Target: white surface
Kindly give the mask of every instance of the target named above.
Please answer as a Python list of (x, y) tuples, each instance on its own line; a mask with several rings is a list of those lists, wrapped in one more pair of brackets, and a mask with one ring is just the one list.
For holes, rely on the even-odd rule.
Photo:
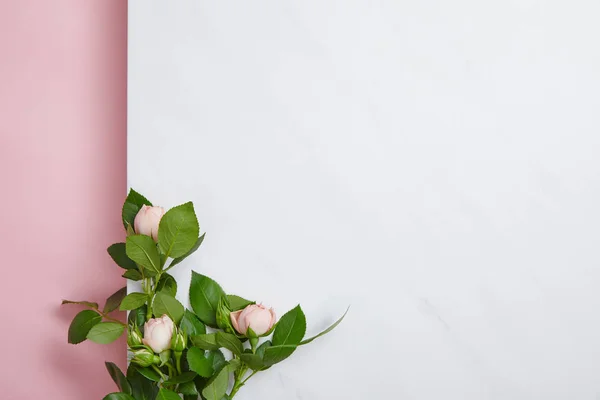
[(165, 207), (193, 200), (206, 238), (201, 250), (176, 273), (188, 283), (190, 266), (215, 278), (230, 292), (261, 300), (283, 313), (300, 301), (308, 316), (310, 335), (319, 331), (352, 303), (347, 321), (335, 332), (298, 351), (291, 359), (256, 377), (235, 397), (241, 400), (366, 400), (377, 399), (466, 400), (599, 399), (600, 395), (600, 275), (599, 260), (600, 192), (599, 131), (600, 51), (597, 1), (302, 1), (239, 1), (225, 2), (130, 0), (129, 184)]

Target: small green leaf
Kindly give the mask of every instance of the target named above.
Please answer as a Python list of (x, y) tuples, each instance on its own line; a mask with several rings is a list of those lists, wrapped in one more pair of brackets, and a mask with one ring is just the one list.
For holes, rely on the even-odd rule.
[(202, 394), (206, 400), (222, 400), (222, 399), (226, 392), (229, 384), (229, 374), (236, 371), (240, 367), (240, 362), (237, 358), (224, 365), (218, 372), (216, 372), (213, 376), (208, 382), (204, 389), (202, 390)]
[(63, 305), (68, 304), (72, 304), (83, 305), (90, 308), (94, 309), (98, 309), (98, 304), (94, 302), (82, 301), (77, 301), (63, 300), (61, 304)]
[(117, 291), (107, 299), (103, 311), (105, 313), (109, 313), (117, 309), (126, 295), (127, 293), (127, 287), (123, 287)]
[(139, 328), (142, 329), (146, 321), (147, 307), (147, 305), (144, 305), (132, 311), (129, 314), (128, 318), (128, 322), (135, 325)]
[(348, 308), (342, 316), (334, 323), (329, 327), (320, 333), (315, 336), (308, 339), (302, 341), (299, 345), (303, 345), (307, 344), (320, 337), (330, 332), (334, 329), (340, 324), (347, 314), (349, 310), (349, 306)]
[(149, 367), (145, 367), (137, 366), (137, 371), (146, 378), (154, 382), (160, 382), (162, 378), (160, 376), (156, 371)]
[(179, 385), (178, 388), (178, 392), (179, 392), (185, 395), (183, 400), (185, 400), (189, 397), (194, 400), (197, 400), (199, 395), (199, 392), (198, 392), (194, 382), (190, 381), (191, 382), (185, 382)]
[(157, 285), (156, 292), (164, 292), (168, 294), (173, 297), (175, 297), (177, 293), (177, 283), (175, 279), (170, 275), (166, 273), (163, 273)]
[(141, 274), (138, 270), (128, 270), (121, 276), (123, 277), (130, 280), (134, 281), (138, 281), (142, 279), (143, 278)]
[(77, 344), (85, 341), (90, 330), (96, 325), (101, 322), (102, 318), (99, 314), (94, 311), (90, 310), (84, 310), (77, 314), (70, 325), (68, 333), (68, 342), (72, 344)]
[(126, 253), (126, 243), (116, 243), (108, 247), (107, 251), (116, 264), (120, 267), (129, 270), (136, 270), (137, 268), (135, 262), (128, 257)]
[(299, 305), (283, 315), (275, 328), (272, 341), (273, 346), (265, 350), (264, 361), (266, 365), (272, 365), (284, 360), (292, 354), (303, 339), (306, 329), (306, 318), (300, 306)]
[(247, 300), (239, 296), (235, 295), (227, 295), (227, 298), (231, 311), (237, 311), (241, 310), (245, 308), (249, 305), (256, 304), (254, 301)]
[(205, 352), (197, 347), (191, 347), (187, 353), (187, 360), (190, 370), (194, 371), (199, 375), (207, 378), (212, 376), (214, 371), (212, 365), (212, 361), (205, 357)]
[(125, 326), (119, 323), (113, 322), (101, 322), (92, 328), (87, 335), (88, 339), (96, 343), (103, 344), (108, 344), (118, 339), (124, 331)]
[(218, 350), (221, 346), (217, 344), (216, 339), (216, 333), (211, 333), (209, 334), (203, 334), (191, 336), (190, 340), (194, 346), (198, 347), (205, 350)]
[(206, 333), (206, 328), (204, 324), (190, 311), (186, 309), (183, 317), (180, 324), (180, 330), (187, 333), (190, 336), (198, 335)]
[(130, 191), (124, 203), (122, 211), (122, 221), (126, 229), (128, 225), (133, 226), (135, 217), (143, 205), (153, 206), (151, 202), (142, 195), (130, 188)]
[(103, 400), (136, 400), (135, 398), (130, 395), (126, 393), (111, 393), (104, 397)]
[(157, 396), (156, 400), (181, 400), (180, 396), (176, 393), (170, 390), (165, 389), (161, 388)]
[(161, 317), (162, 315), (166, 314), (174, 321), (176, 325), (180, 322), (184, 314), (184, 308), (182, 304), (177, 300), (173, 297), (164, 292), (160, 292), (155, 295), (152, 305), (153, 314), (157, 317)]
[(189, 372), (184, 372), (180, 375), (174, 377), (170, 377), (167, 381), (164, 382), (164, 385), (172, 385), (179, 384), (191, 381), (197, 376), (197, 372), (187, 371)]
[(146, 275), (155, 274), (161, 271), (160, 262), (160, 257), (155, 243), (151, 237), (144, 235), (133, 235), (126, 238), (126, 251), (128, 256), (134, 261), (145, 269)]
[(137, 400), (155, 400), (158, 389), (156, 383), (148, 379), (143, 375), (138, 370), (134, 364), (130, 364), (130, 365), (127, 371), (127, 377), (131, 385), (133, 393), (133, 397)]
[(199, 226), (192, 202), (188, 202), (179, 206), (174, 207), (167, 211), (160, 221), (158, 232), (158, 244), (163, 254), (169, 257), (175, 258), (183, 256), (192, 249), (198, 240)]
[(241, 354), (240, 359), (251, 369), (255, 371), (260, 371), (264, 368), (266, 367), (266, 366), (263, 361), (263, 360), (259, 355), (250, 353), (245, 353)]
[(196, 251), (200, 246), (204, 240), (205, 234), (202, 234), (197, 240), (193, 247), (185, 254), (183, 256), (175, 258), (171, 263), (169, 266), (169, 269), (173, 268), (173, 267), (181, 262)]
[(120, 310), (124, 311), (125, 310), (133, 310), (138, 308), (145, 304), (148, 300), (148, 295), (145, 293), (135, 292), (127, 295), (122, 301), (120, 306)]
[(105, 362), (105, 365), (111, 377), (121, 392), (127, 393), (128, 394), (132, 394), (132, 390), (130, 385), (127, 379), (123, 373), (115, 363), (109, 362)]
[(216, 332), (216, 340), (217, 344), (229, 350), (234, 354), (239, 356), (243, 351), (243, 346), (241, 341), (234, 335), (229, 333), (221, 332)]
[(203, 275), (197, 273), (193, 270), (189, 296), (190, 298), (190, 303), (194, 312), (200, 319), (205, 324), (213, 327), (217, 327), (216, 314), (218, 305), (222, 296), (225, 296), (223, 289), (213, 280)]

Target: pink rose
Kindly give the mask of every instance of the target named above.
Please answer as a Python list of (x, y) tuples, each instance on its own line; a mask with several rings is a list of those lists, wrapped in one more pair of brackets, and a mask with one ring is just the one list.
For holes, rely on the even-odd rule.
[(272, 308), (268, 309), (265, 306), (253, 304), (246, 307), (245, 309), (231, 313), (230, 316), (233, 326), (237, 332), (243, 335), (247, 334), (249, 327), (258, 336), (263, 335), (271, 330), (276, 321), (276, 316)]
[(134, 229), (136, 233), (151, 236), (156, 242), (158, 239), (158, 230), (160, 221), (165, 213), (165, 211), (162, 207), (154, 206), (149, 206), (143, 205), (134, 220)]
[(160, 353), (165, 350), (169, 349), (171, 345), (171, 341), (174, 329), (174, 322), (166, 315), (164, 315), (160, 318), (150, 319), (144, 326), (144, 337), (142, 341), (144, 345), (148, 346), (156, 353)]

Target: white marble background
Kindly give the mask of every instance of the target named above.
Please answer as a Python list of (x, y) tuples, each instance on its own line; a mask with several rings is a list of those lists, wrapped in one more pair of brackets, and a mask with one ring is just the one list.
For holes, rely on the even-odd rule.
[(253, 379), (239, 394), (239, 400), (370, 400), (374, 399), (423, 400), (600, 400), (600, 162), (597, 157), (600, 149), (600, 3), (595, 0), (555, 1), (516, 0), (360, 1), (268, 1), (130, 0), (129, 95), (129, 184), (164, 207), (194, 200), (206, 239), (201, 250), (176, 273), (187, 287), (190, 267), (214, 277), (226, 290), (272, 304), (281, 314), (300, 301), (308, 316), (310, 334), (318, 332), (352, 304), (348, 319), (335, 332), (298, 351), (291, 359)]

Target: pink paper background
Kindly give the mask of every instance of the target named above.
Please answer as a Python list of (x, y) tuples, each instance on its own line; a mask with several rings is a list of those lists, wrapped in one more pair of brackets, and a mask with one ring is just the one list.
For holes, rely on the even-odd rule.
[(86, 342), (77, 346), (67, 344), (67, 331), (70, 320), (81, 308), (76, 306), (60, 307), (61, 298), (86, 299), (100, 302), (126, 283), (104, 250), (109, 245), (124, 238), (119, 215), (126, 188), (126, 74), (127, 2), (123, 0), (0, 0), (0, 180), (1, 184), (0, 231), (1, 267), (0, 290), (0, 398), (4, 400), (95, 400), (116, 389), (105, 370), (104, 361), (109, 359), (124, 367), (126, 355), (123, 341), (106, 346)]

